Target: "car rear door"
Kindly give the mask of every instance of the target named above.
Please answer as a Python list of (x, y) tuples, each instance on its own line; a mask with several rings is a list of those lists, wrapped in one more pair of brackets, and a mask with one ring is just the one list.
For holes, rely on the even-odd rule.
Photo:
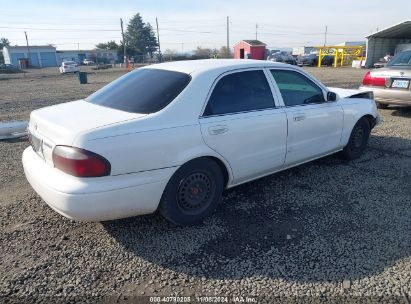
[(284, 109), (280, 108), (276, 96), (274, 99), (272, 83), (267, 80), (268, 72), (263, 69), (247, 69), (228, 73), (221, 76), (216, 80), (212, 88), (202, 116), (200, 120), (201, 130), (205, 143), (219, 154), (230, 164), (234, 176), (233, 184), (240, 183), (269, 173), (279, 169), (283, 166), (285, 160), (287, 129), (287, 120)]
[(282, 98), (288, 122), (287, 154), (285, 165), (290, 166), (339, 150), (343, 125), (343, 110), (338, 102), (327, 102), (325, 97), (326, 93), (314, 80), (297, 70), (285, 69), (270, 69), (272, 75)]

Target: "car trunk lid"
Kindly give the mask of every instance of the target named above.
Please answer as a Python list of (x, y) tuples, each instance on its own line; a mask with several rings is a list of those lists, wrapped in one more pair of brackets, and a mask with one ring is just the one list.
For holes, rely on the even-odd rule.
[(411, 67), (409, 66), (395, 66), (391, 67), (387, 67), (379, 69), (371, 70), (371, 76), (376, 77), (382, 77), (386, 78), (399, 77), (411, 78)]
[(126, 121), (141, 118), (148, 114), (142, 114), (130, 113), (101, 106), (90, 103), (83, 100), (78, 100), (33, 111), (30, 116), (29, 130), (32, 145), (36, 152), (48, 162), (51, 162), (51, 152), (55, 145), (72, 145), (77, 136), (86, 132), (106, 126), (120, 123)]

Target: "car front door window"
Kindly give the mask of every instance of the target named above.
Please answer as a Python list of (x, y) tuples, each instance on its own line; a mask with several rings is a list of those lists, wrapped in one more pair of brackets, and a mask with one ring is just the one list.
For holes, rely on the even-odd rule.
[(276, 82), (284, 101), (285, 106), (289, 107), (296, 106), (319, 103), (325, 102), (323, 91), (313, 82), (305, 76), (300, 73), (294, 71), (284, 70), (270, 70)]

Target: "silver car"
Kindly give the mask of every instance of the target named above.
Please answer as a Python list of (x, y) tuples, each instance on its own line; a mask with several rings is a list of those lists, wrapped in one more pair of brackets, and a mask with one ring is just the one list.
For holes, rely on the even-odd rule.
[(387, 108), (389, 104), (398, 105), (404, 105), (411, 106), (411, 92), (410, 88), (411, 78), (411, 50), (407, 50), (394, 56), (386, 66), (386, 67), (369, 71), (364, 77), (362, 87), (361, 85), (360, 90), (367, 91), (373, 91), (375, 99), (379, 108)]

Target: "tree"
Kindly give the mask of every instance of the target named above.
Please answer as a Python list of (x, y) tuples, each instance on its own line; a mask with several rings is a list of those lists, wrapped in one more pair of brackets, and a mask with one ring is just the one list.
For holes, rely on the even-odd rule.
[(177, 51), (175, 50), (170, 49), (166, 49), (163, 54), (163, 57), (167, 60), (171, 60), (169, 61), (173, 60), (173, 58), (177, 56)]
[(4, 59), (2, 49), (5, 47), (10, 45), (10, 41), (8, 39), (3, 37), (4, 38), (0, 38), (0, 64), (3, 63), (4, 63)]
[(126, 42), (127, 54), (132, 56), (137, 55), (144, 55), (149, 54), (151, 57), (156, 50), (157, 50), (158, 46), (157, 40), (155, 35), (153, 29), (149, 23), (145, 24), (140, 14), (138, 13), (132, 17), (127, 27), (127, 30), (125, 34)]
[(145, 36), (144, 34), (145, 39), (146, 51), (150, 56), (152, 59), (153, 57), (153, 53), (157, 51), (158, 47), (158, 41), (154, 33), (154, 31), (150, 23), (147, 23), (144, 30), (145, 32)]
[(199, 46), (198, 46), (196, 50), (194, 52), (193, 59), (204, 59), (211, 58), (213, 53), (213, 51), (211, 49), (207, 48), (203, 48)]
[(105, 43), (100, 43), (96, 45), (97, 50), (98, 49), (109, 50), (117, 50), (119, 49), (119, 45), (113, 40), (112, 40)]
[(0, 49), (3, 49), (3, 47), (8, 46), (10, 46), (10, 41), (6, 38), (2, 37), (1, 39), (0, 37)]
[(226, 46), (222, 46), (219, 51), (218, 54), (219, 52), (219, 58), (233, 58), (233, 55), (230, 49), (229, 51)]

